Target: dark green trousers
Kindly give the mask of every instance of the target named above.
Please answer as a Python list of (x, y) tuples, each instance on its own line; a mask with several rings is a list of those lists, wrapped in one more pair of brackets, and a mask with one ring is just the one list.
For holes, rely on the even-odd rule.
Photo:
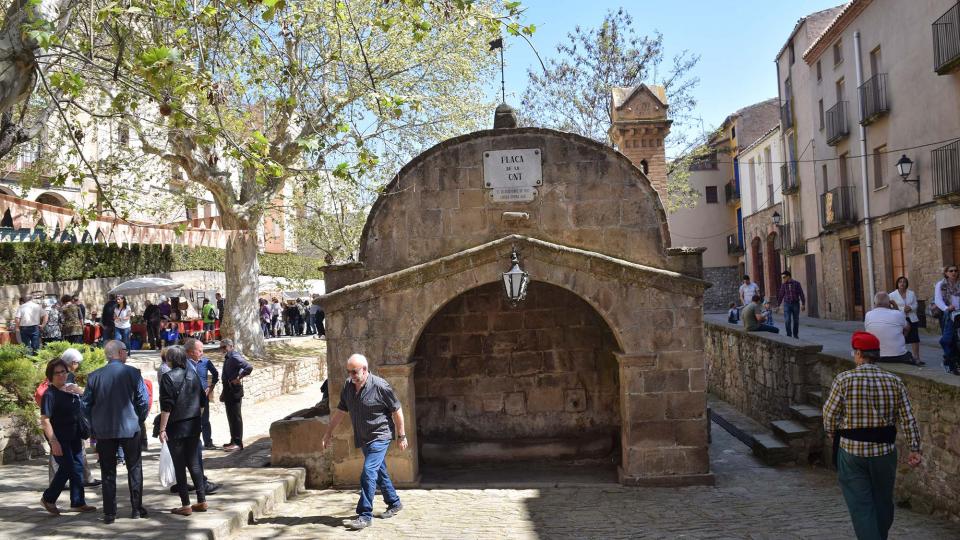
[(894, 502), (893, 497), (897, 465), (897, 454), (896, 450), (886, 455), (878, 457), (858, 457), (840, 449), (838, 459), (838, 474), (840, 486), (849, 511), (856, 535), (859, 540), (886, 540), (894, 518)]

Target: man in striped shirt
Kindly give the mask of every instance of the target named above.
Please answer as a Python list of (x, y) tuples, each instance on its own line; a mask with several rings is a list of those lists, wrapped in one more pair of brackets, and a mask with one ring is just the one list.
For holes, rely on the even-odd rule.
[(858, 539), (886, 539), (894, 514), (893, 493), (897, 466), (896, 423), (908, 433), (911, 451), (907, 460), (912, 467), (921, 463), (919, 430), (909, 402), (905, 386), (899, 377), (874, 365), (879, 360), (880, 348), (879, 340), (872, 334), (865, 332), (855, 332), (852, 338), (853, 355), (856, 365), (855, 369), (840, 373), (835, 379), (823, 409), (824, 430), (839, 439), (839, 450), (836, 439), (834, 445), (839, 481)]

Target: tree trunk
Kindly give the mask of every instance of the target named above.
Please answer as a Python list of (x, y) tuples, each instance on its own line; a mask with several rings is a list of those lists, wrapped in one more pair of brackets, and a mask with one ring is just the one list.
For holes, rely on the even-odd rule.
[(221, 336), (233, 339), (238, 349), (247, 356), (262, 357), (265, 351), (265, 343), (259, 322), (258, 296), (259, 288), (258, 238), (256, 228), (252, 230), (240, 231), (227, 240), (225, 258), (225, 272), (226, 286), (224, 306), (224, 315), (221, 328)]

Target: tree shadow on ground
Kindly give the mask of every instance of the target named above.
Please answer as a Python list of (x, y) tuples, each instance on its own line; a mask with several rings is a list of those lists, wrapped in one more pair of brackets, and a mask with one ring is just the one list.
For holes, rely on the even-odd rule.
[(265, 467), (269, 465), (271, 457), (271, 440), (269, 436), (264, 436), (252, 443), (246, 445), (242, 450), (230, 453), (225, 453), (221, 452), (216, 456), (211, 456), (205, 455), (203, 461), (203, 466), (205, 470), (210, 470), (228, 468), (254, 468)]
[(278, 525), (286, 527), (290, 527), (302, 525), (320, 525), (332, 528), (342, 529), (344, 520), (351, 518), (347, 517), (342, 517), (322, 515), (315, 515), (313, 516), (272, 516), (255, 519), (252, 524), (257, 525)]

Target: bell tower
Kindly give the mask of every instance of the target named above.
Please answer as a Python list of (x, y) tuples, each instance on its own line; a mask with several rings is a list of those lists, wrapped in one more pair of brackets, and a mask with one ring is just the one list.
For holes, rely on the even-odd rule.
[(641, 84), (635, 87), (616, 87), (612, 88), (611, 113), (612, 124), (608, 132), (610, 139), (617, 149), (631, 160), (649, 179), (663, 202), (667, 200), (667, 182), (664, 140), (669, 133), (672, 122), (667, 116), (668, 105), (666, 101), (665, 89), (661, 86)]

